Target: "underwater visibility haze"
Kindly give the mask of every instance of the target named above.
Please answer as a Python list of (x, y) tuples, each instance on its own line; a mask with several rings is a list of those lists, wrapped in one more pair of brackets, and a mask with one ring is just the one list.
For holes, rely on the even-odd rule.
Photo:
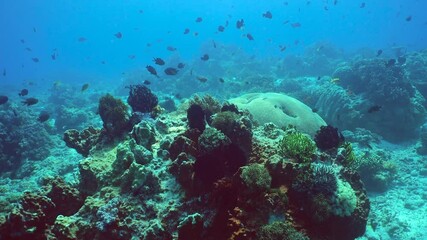
[(427, 2), (420, 0), (359, 0), (355, 1), (331, 0), (245, 1), (241, 0), (193, 1), (166, 0), (150, 1), (125, 0), (59, 1), (0, 0), (0, 239), (93, 239), (198, 240), (367, 239), (371, 240), (404, 239), (427, 239), (427, 48)]

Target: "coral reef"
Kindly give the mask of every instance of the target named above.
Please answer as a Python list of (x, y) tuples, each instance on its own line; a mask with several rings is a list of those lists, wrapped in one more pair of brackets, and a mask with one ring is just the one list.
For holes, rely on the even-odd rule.
[(255, 121), (262, 125), (269, 122), (272, 122), (280, 127), (285, 127), (289, 125), (293, 125), (300, 131), (308, 134), (313, 137), (317, 131), (321, 126), (326, 125), (325, 121), (316, 113), (313, 112), (311, 108), (296, 99), (283, 94), (275, 93), (251, 93), (229, 100), (229, 102), (237, 105), (239, 109), (243, 109), (247, 110), (252, 114)]
[(77, 212), (83, 204), (84, 199), (80, 194), (78, 190), (68, 185), (60, 178), (48, 180), (46, 184), (49, 190), (45, 192), (35, 193), (26, 192), (22, 198), (19, 205), (15, 207), (7, 217), (5, 221), (0, 224), (0, 235), (6, 239), (47, 239), (47, 228), (52, 225), (58, 215), (68, 216)]
[(197, 129), (201, 132), (203, 132), (205, 129), (206, 122), (205, 121), (205, 112), (201, 106), (196, 104), (192, 104), (187, 110), (187, 114), (188, 124), (190, 129)]
[(291, 130), (284, 136), (280, 145), (280, 149), (283, 155), (288, 158), (292, 159), (297, 162), (302, 163), (310, 163), (312, 160), (315, 153), (316, 149), (315, 143), (307, 136), (300, 132)]
[(158, 100), (157, 96), (152, 93), (150, 89), (143, 85), (130, 85), (129, 88), (129, 95), (127, 101), (128, 103), (131, 107), (133, 112), (137, 112), (148, 113), (152, 112), (154, 108), (158, 105)]
[(63, 139), (68, 147), (73, 148), (79, 153), (86, 157), (89, 155), (89, 151), (100, 141), (101, 134), (101, 130), (95, 128), (91, 126), (87, 128), (80, 132), (76, 129), (72, 129), (65, 131), (63, 138)]
[(111, 94), (107, 94), (99, 100), (98, 111), (100, 116), (103, 122), (103, 126), (107, 133), (111, 137), (118, 136), (127, 131), (131, 129), (129, 121), (130, 117), (128, 113), (128, 107), (124, 104), (122, 100), (114, 98)]
[(327, 125), (329, 126), (321, 126), (320, 130), (318, 130), (316, 134), (314, 139), (318, 148), (323, 151), (337, 148), (344, 142), (344, 138), (342, 134), (337, 130), (339, 129), (332, 127), (334, 126)]

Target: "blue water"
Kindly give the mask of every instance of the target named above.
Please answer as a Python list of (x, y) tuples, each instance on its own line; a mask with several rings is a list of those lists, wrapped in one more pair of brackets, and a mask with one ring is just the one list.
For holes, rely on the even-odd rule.
[[(378, 0), (374, 1), (344, 1), (338, 0), (336, 5), (331, 1), (222, 1), (110, 1), (54, 1), (4, 1), (0, 2), (0, 70), (6, 69), (7, 76), (0, 78), (2, 83), (20, 84), (24, 81), (33, 81), (48, 85), (55, 81), (84, 82), (94, 79), (114, 82), (122, 72), (142, 67), (150, 63), (152, 58), (177, 55), (185, 61), (199, 57), (201, 44), (212, 41), (235, 45), (260, 58), (272, 56), (279, 57), (295, 53), (302, 53), (305, 47), (317, 42), (329, 42), (338, 47), (350, 51), (361, 48), (386, 49), (395, 46), (404, 46), (410, 49), (422, 49), (426, 46), (427, 27), (426, 4), (419, 0), (401, 1)], [(241, 18), (245, 20), (245, 30), (238, 30), (235, 26), (236, 21)], [(224, 25), (227, 20), (229, 25), (222, 34), (217, 31), (218, 25)], [(273, 14), (273, 19), (263, 18), (261, 14), (269, 10)], [(250, 41), (242, 34), (251, 33), (256, 40)], [(167, 46), (177, 47), (177, 52), (170, 52), (166, 50)], [(289, 25), (298, 21), (302, 26), (294, 29)], [(118, 40), (113, 34), (121, 31), (123, 38)], [(284, 52), (279, 51), (279, 45), (288, 46)], [(55, 49), (57, 54), (56, 60), (50, 59)], [(191, 29), (188, 35), (182, 34), (185, 28)], [(197, 17), (202, 17), (203, 21), (199, 23), (194, 22)], [(79, 37), (87, 38), (85, 42), (78, 42)], [(34, 63), (31, 58), (39, 58), (40, 62)], [(359, 8), (362, 2), (366, 3), (365, 8)], [(409, 16), (413, 16), (411, 21), (404, 20)], [(135, 59), (130, 59), (129, 55), (135, 55)], [(199, 36), (193, 36), (194, 32), (198, 32)], [(31, 52), (24, 49), (31, 48)]]

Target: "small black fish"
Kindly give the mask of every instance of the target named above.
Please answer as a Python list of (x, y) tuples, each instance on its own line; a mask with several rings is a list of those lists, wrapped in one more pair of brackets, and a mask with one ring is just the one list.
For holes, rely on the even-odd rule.
[(32, 49), (28, 47), (27, 47), (24, 49), (30, 52), (32, 51)]
[(122, 37), (122, 33), (120, 32), (118, 32), (114, 34), (115, 37), (119, 39), (123, 38)]
[(183, 97), (178, 93), (177, 92), (174, 96), (175, 98), (180, 99)]
[(219, 32), (224, 32), (225, 28), (224, 26), (220, 25), (221, 26), (217, 26), (219, 27), (217, 28)]
[(56, 55), (57, 57), (56, 53), (53, 53), (51, 56), (52, 61), (53, 60), (56, 60)]
[(210, 60), (209, 59), (209, 55), (208, 54), (204, 54), (200, 59), (204, 61)]
[(383, 49), (382, 51), (381, 49), (377, 51), (376, 57), (378, 57), (383, 53)]
[(168, 46), (167, 49), (169, 51), (175, 51), (178, 49), (172, 46)]
[(50, 117), (49, 113), (45, 111), (44, 111), (40, 113), (38, 118), (37, 119), (38, 121), (42, 123), (48, 120)]
[(29, 98), (21, 102), (25, 105), (30, 106), (38, 103), (38, 99), (34, 98)]
[(181, 69), (185, 67), (185, 64), (183, 63), (178, 63), (177, 68)]
[(318, 111), (318, 109), (316, 108), (312, 108), (312, 112), (315, 113), (319, 112)]
[(78, 40), (78, 42), (85, 42), (87, 39), (84, 37), (79, 37)]
[(199, 23), (203, 21), (203, 18), (201, 17), (197, 17), (195, 21), (195, 22)]
[(82, 92), (86, 91), (89, 87), (89, 84), (87, 83), (83, 85), (82, 84), (81, 91)]
[(22, 39), (19, 41), (23, 44), (26, 42), (24, 41), (26, 40)]
[(208, 79), (206, 77), (198, 76), (197, 79), (198, 80), (202, 83), (204, 83), (208, 81)]
[(217, 46), (214, 40), (213, 42), (213, 47), (216, 48)]
[(389, 60), (385, 63), (386, 68), (387, 67), (391, 67), (395, 65), (396, 64), (396, 60), (395, 59), (391, 59)]
[(406, 57), (401, 56), (399, 57), (398, 57), (397, 61), (399, 65), (404, 65), (406, 62)]
[(6, 69), (4, 68), (3, 72), (3, 76), (6, 76)]
[(371, 106), (367, 111), (368, 113), (372, 113), (377, 112), (381, 110), (382, 106), (378, 105), (373, 105), (375, 106)]
[(245, 36), (251, 41), (254, 40), (253, 36), (249, 33)]
[(33, 27), (33, 32), (36, 33), (37, 31), (35, 27)]
[(237, 21), (236, 24), (237, 29), (242, 29), (244, 26), (244, 21), (245, 20), (241, 19)]
[(366, 4), (367, 3), (363, 2), (360, 4), (360, 8), (365, 8)]
[(324, 6), (324, 10), (327, 11), (330, 9), (326, 6)]
[(222, 83), (226, 82), (225, 81), (223, 78), (219, 78), (219, 82)]
[(145, 80), (144, 79), (143, 84), (148, 85), (152, 84), (151, 83), (149, 80)]
[(158, 76), (157, 71), (156, 70), (153, 66), (147, 65), (146, 68), (151, 74), (156, 76), (157, 78)]
[(320, 76), (318, 76), (317, 78), (318, 82), (322, 77)]
[(337, 5), (338, 1), (339, 0), (334, 0), (334, 5)]
[(409, 22), (410, 21), (412, 20), (412, 16), (409, 16), (404, 19)]
[(29, 93), (28, 89), (22, 89), (18, 95), (22, 97), (23, 96), (29, 95), (27, 94)]
[(6, 96), (0, 95), (0, 105), (2, 105), (8, 102), (8, 97)]
[(266, 12), (262, 14), (263, 17), (268, 19), (272, 19), (272, 13), (269, 11)]
[(155, 64), (160, 65), (161, 65), (161, 66), (165, 64), (165, 61), (163, 59), (159, 58), (154, 58), (153, 60)]
[(32, 61), (36, 63), (40, 62), (39, 61), (39, 59), (37, 58), (32, 58)]
[(186, 28), (183, 33), (184, 34), (188, 34), (190, 31), (190, 29)]
[(170, 67), (168, 68), (167, 68), (164, 70), (165, 74), (170, 75), (175, 75), (177, 74), (179, 70), (175, 68)]

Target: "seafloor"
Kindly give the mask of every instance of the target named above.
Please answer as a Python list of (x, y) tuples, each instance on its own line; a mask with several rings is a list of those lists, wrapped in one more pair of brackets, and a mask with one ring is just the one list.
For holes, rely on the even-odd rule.
[[(38, 95), (39, 103), (32, 106), (23, 106), (19, 96), (9, 96), (8, 102), (0, 106), (0, 239), (353, 239), (427, 239), (427, 186), (427, 131), (425, 126), (427, 111), (427, 51), (401, 53), (398, 47), (389, 52), (390, 57), (376, 57), (374, 52), (365, 49), (349, 55), (326, 44), (312, 46), (304, 55), (260, 61), (231, 46), (219, 45), (213, 54), (207, 45), (203, 51), (211, 53), (209, 61), (188, 61), (178, 75), (153, 77), (143, 69), (124, 74), (119, 84), (106, 86), (94, 83), (84, 89), (65, 83), (56, 83), (44, 94)], [(44, 122), (36, 121), (41, 110), (49, 112), (50, 118)], [(180, 59), (166, 59), (167, 64), (177, 64)], [(142, 85), (147, 78), (152, 85)]]

